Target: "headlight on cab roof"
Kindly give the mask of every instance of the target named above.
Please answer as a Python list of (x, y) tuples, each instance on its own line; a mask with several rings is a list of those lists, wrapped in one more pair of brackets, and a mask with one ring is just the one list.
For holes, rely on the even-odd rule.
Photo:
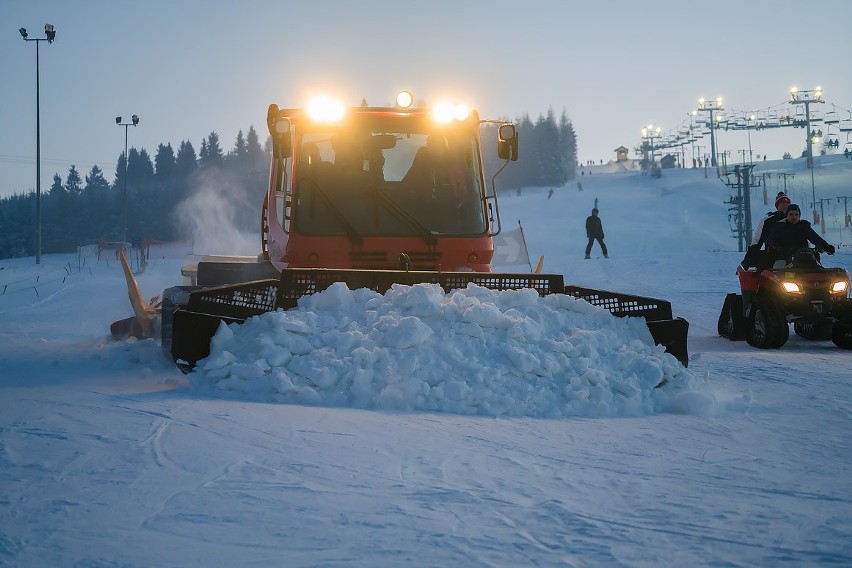
[(344, 105), (340, 100), (324, 95), (320, 95), (311, 99), (307, 107), (307, 112), (311, 119), (320, 122), (338, 122), (344, 117)]
[(444, 101), (437, 104), (433, 110), (433, 117), (436, 122), (444, 124), (451, 122), (452, 120), (463, 121), (470, 117), (470, 109), (467, 105), (461, 104), (456, 104)]
[(781, 284), (782, 287), (786, 292), (794, 294), (798, 294), (802, 293), (801, 287), (798, 283), (790, 281), (783, 281)]

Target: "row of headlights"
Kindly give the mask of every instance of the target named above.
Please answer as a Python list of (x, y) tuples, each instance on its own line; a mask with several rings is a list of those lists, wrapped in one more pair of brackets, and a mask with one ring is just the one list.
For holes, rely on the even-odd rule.
[[(781, 287), (787, 292), (793, 294), (803, 294), (803, 289), (802, 285), (794, 281), (781, 281)], [(829, 290), (831, 294), (837, 294), (846, 293), (848, 289), (848, 282), (845, 280), (841, 280), (832, 283)]]
[[(345, 114), (345, 107), (342, 101), (325, 95), (320, 95), (311, 99), (306, 109), (312, 121), (332, 123), (341, 121)], [(454, 121), (463, 121), (469, 118), (471, 114), (470, 107), (464, 104), (441, 101), (431, 109), (432, 118), (439, 123), (446, 124)], [(410, 109), (415, 101), (413, 94), (408, 91), (401, 91), (395, 98), (395, 105), (401, 109)]]

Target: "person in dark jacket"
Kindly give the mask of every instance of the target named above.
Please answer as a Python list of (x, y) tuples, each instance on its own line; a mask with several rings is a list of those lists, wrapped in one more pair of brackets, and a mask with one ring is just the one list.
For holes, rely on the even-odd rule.
[(830, 255), (834, 254), (835, 248), (816, 233), (809, 222), (801, 219), (801, 212), (799, 206), (791, 203), (787, 209), (786, 218), (775, 224), (766, 241), (768, 246), (776, 250), (779, 258), (785, 258), (797, 250), (808, 247), (811, 242), (818, 248), (825, 251)]
[(786, 211), (791, 202), (790, 198), (783, 192), (779, 192), (775, 201), (775, 211), (768, 212), (766, 217), (760, 221), (753, 236), (752, 245), (756, 244), (761, 245), (765, 242), (776, 223), (786, 218)]
[(590, 259), (590, 253), (595, 240), (597, 240), (600, 246), (605, 258), (608, 258), (608, 253), (607, 248), (603, 240), (604, 238), (604, 234), (601, 221), (598, 216), (599, 210), (596, 208), (592, 208), (592, 213), (586, 220), (586, 230), (588, 239), (588, 243), (585, 252), (585, 259)]
[(767, 262), (770, 267), (774, 260), (774, 256), (771, 251), (767, 254), (761, 252), (761, 248), (765, 243), (775, 224), (779, 221), (785, 219), (787, 207), (791, 204), (790, 198), (783, 192), (779, 192), (776, 197), (775, 204), (775, 211), (768, 212), (766, 217), (761, 220), (755, 230), (752, 242), (748, 248), (745, 256), (741, 264), (746, 269), (752, 267), (765, 266)]

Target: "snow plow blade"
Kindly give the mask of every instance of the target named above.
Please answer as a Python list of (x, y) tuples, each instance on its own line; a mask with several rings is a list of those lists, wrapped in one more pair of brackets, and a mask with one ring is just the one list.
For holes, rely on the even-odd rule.
[(163, 294), (162, 325), (162, 346), (164, 354), (184, 372), (190, 372), (198, 361), (209, 355), (210, 341), (221, 323), (241, 323), (250, 317), (279, 309), (295, 308), (299, 298), (324, 290), (334, 283), (343, 281), (351, 289), (368, 288), (383, 294), (395, 284), (412, 285), (420, 283), (437, 283), (446, 291), (465, 288), (469, 282), (494, 290), (533, 288), (542, 296), (554, 293), (568, 293), (602, 306), (617, 316), (627, 315), (645, 317), (654, 340), (686, 365), (686, 320), (672, 320), (670, 303), (661, 300), (565, 286), (562, 275), (541, 274), (411, 271), (344, 269), (284, 269), (279, 279), (267, 279), (239, 284), (216, 286), (188, 286), (169, 288)]
[(618, 317), (643, 317), (656, 344), (664, 346), (666, 352), (671, 354), (686, 367), (688, 367), (688, 354), (687, 350), (688, 332), (688, 322), (682, 318), (673, 318), (670, 302), (659, 299), (568, 285), (563, 293), (588, 301), (592, 304), (606, 309)]

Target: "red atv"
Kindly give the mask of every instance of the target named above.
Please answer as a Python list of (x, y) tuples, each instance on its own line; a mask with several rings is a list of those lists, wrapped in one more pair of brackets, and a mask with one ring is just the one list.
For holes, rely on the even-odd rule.
[(844, 268), (826, 268), (821, 265), (818, 250), (806, 248), (773, 263), (770, 267), (758, 267), (744, 268), (742, 264), (737, 268), (742, 294), (727, 294), (718, 322), (718, 334), (734, 341), (743, 340), (757, 348), (781, 348), (789, 337), (789, 323), (793, 321), (795, 334), (808, 339), (833, 341), (836, 346), (845, 349), (852, 349), (852, 300), (848, 297), (850, 286), (850, 275)]

